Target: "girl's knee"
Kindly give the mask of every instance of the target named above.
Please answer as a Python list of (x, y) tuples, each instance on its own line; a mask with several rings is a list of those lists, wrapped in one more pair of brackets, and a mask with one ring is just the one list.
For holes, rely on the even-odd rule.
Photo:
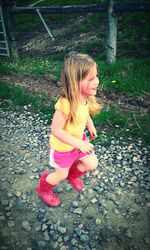
[(95, 170), (97, 168), (98, 164), (98, 160), (96, 156), (97, 155), (91, 155), (88, 157), (84, 158), (82, 162), (87, 170)]
[(95, 158), (91, 161), (91, 168), (89, 169), (93, 170), (97, 170), (96, 169), (98, 165), (98, 160), (99, 159)]

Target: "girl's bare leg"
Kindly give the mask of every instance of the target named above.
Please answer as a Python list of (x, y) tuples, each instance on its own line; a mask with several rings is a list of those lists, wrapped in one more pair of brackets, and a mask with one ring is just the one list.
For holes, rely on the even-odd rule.
[(80, 160), (78, 164), (78, 167), (80, 171), (85, 172), (83, 171), (95, 170), (97, 168), (98, 162), (97, 158), (95, 154), (90, 154), (90, 155), (81, 159)]
[(46, 181), (50, 184), (55, 185), (59, 183), (61, 181), (67, 178), (69, 170), (70, 169), (55, 169), (55, 172), (51, 173), (46, 177)]

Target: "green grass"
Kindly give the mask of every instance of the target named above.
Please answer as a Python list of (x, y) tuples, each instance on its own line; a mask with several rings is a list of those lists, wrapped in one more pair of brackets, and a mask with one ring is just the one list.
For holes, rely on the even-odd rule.
[(6, 81), (2, 81), (1, 83), (0, 81), (0, 99), (4, 100), (7, 99), (11, 100), (14, 106), (21, 106), (19, 107), (30, 105), (32, 111), (37, 112), (41, 112), (44, 116), (45, 117), (46, 115), (46, 121), (47, 119), (50, 124), (54, 110), (54, 102), (53, 100), (49, 100), (48, 96), (46, 96), (45, 92), (41, 92), (37, 97), (34, 92), (30, 93), (24, 88), (22, 86), (18, 85), (11, 85), (7, 82)]
[[(150, 121), (150, 115), (140, 115), (135, 111), (134, 113), (130, 113), (127, 111), (123, 111), (117, 107), (112, 105), (106, 108), (104, 108), (100, 114), (96, 115), (93, 119), (98, 131), (98, 136), (94, 142), (95, 145), (98, 140), (102, 141), (102, 144), (106, 144), (110, 143), (113, 137), (118, 139), (122, 138), (122, 140), (126, 140), (133, 138), (132, 140), (137, 140), (135, 139), (140, 138), (146, 144), (150, 144), (150, 131), (149, 127)], [(45, 92), (41, 92), (41, 94), (37, 96), (33, 93), (30, 93), (22, 87), (18, 85), (10, 85), (6, 82), (0, 82), (0, 99), (4, 100), (9, 98), (15, 106), (23, 106), (30, 105), (31, 109), (36, 112), (41, 112), (41, 116), (46, 120), (50, 123), (53, 116), (54, 110), (54, 101), (50, 100), (46, 95)], [(100, 133), (103, 129), (107, 133), (104, 141), (104, 135)]]
[(30, 74), (38, 76), (45, 75), (47, 74), (51, 76), (51, 78), (56, 79), (56, 78), (58, 79), (59, 77), (62, 64), (62, 63), (56, 60), (51, 59), (53, 58), (48, 58), (44, 59), (41, 57), (42, 58), (24, 57), (20, 59), (19, 63), (16, 63), (12, 61), (9, 60), (11, 59), (2, 59), (0, 67), (0, 71), (3, 72), (14, 72), (18, 73), (18, 72)]
[(99, 74), (101, 82), (101, 87), (106, 91), (112, 93), (118, 93), (123, 94), (129, 96), (135, 97), (141, 96), (145, 94), (150, 92), (150, 83), (149, 85), (150, 77), (150, 60), (148, 59), (141, 59), (137, 60), (133, 59), (119, 59), (121, 60), (117, 60), (115, 64), (111, 65), (106, 65), (105, 63), (99, 62), (98, 61), (99, 69)]
[(15, 15), (14, 18), (15, 28), (16, 34), (17, 36), (25, 32), (27, 32), (31, 30), (40, 29), (40, 28), (43, 29), (43, 25), (40, 19), (37, 15), (22, 14), (23, 15)]
[[(113, 106), (108, 107), (105, 109), (99, 114), (93, 118), (95, 125), (98, 129), (99, 132), (97, 137), (94, 143), (95, 143), (100, 140), (107, 144), (111, 142), (112, 138), (112, 137), (126, 141), (131, 140), (133, 141), (140, 138), (146, 144), (150, 144), (150, 126), (149, 128), (150, 120), (150, 115), (139, 115), (138, 112), (130, 113), (127, 111), (123, 111), (117, 107)], [(104, 140), (103, 134), (100, 132), (103, 128), (105, 132), (106, 132), (105, 141)]]
[[(143, 96), (146, 93), (150, 93), (150, 69), (149, 71), (150, 65), (150, 59), (146, 58), (147, 59), (141, 59), (137, 60), (133, 59), (118, 59), (115, 64), (111, 65), (107, 65), (104, 61), (100, 61), (99, 59), (95, 58), (98, 64), (99, 70), (100, 85), (98, 86), (105, 91), (111, 93), (116, 93), (123, 94), (127, 96), (131, 96), (135, 98), (139, 96)], [(60, 80), (60, 74), (64, 56), (63, 54), (51, 57), (44, 58), (39, 58), (27, 57), (21, 58), (18, 64), (10, 61), (10, 59), (2, 59), (0, 66), (0, 72), (18, 72), (30, 74), (38, 76), (48, 75), (51, 79)]]
[[(18, 36), (19, 35), (24, 32), (30, 31), (31, 29), (33, 30), (37, 28), (42, 28), (43, 30), (43, 24), (42, 24), (40, 19), (37, 14), (23, 14), (21, 15), (15, 15), (16, 32)], [(81, 4), (85, 5), (90, 4), (99, 3), (99, 0), (92, 1), (88, 0), (75, 0), (77, 1), (72, 0), (68, 1), (68, 0), (59, 1), (55, 0), (45, 0), (47, 1), (42, 1), (36, 4), (36, 8), (38, 6), (54, 6), (73, 5), (81, 5)], [(80, 15), (78, 14), (66, 14), (68, 15), (62, 14), (44, 14), (44, 19), (47, 21), (45, 22), (51, 26), (51, 22), (56, 22), (57, 25), (58, 23), (59, 22), (64, 23), (68, 22), (68, 19), (73, 19), (78, 16)], [(20, 1), (17, 6), (29, 6), (33, 3), (35, 3), (35, 1)], [(94, 23), (96, 19), (95, 17), (90, 19), (92, 20), (93, 24)], [(91, 23), (90, 26), (92, 25)]]
[(87, 54), (91, 54), (95, 51), (98, 52), (96, 51), (101, 51), (101, 58), (104, 57), (104, 48), (103, 39), (101, 36), (101, 39), (98, 39), (94, 41), (93, 40), (87, 41), (84, 45), (82, 49), (82, 52)]

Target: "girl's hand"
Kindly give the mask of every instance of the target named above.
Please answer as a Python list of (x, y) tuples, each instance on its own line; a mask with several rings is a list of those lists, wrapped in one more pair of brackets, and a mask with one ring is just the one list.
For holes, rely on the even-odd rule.
[(89, 154), (93, 152), (94, 148), (93, 144), (92, 144), (87, 141), (81, 141), (81, 142), (78, 148), (79, 148), (79, 149), (82, 153), (86, 153)]
[(95, 139), (97, 137), (97, 133), (95, 127), (91, 128), (93, 129), (89, 129), (90, 137), (91, 140)]

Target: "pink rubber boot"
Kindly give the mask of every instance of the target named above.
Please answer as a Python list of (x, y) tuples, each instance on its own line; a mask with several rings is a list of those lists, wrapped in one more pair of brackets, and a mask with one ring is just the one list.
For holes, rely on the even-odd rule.
[(79, 170), (77, 166), (77, 163), (78, 162), (74, 163), (71, 167), (69, 171), (69, 175), (68, 175), (67, 179), (72, 186), (78, 191), (81, 192), (84, 186), (84, 185), (80, 178), (79, 177), (84, 175), (88, 172), (83, 172)]
[(39, 195), (46, 205), (51, 206), (58, 206), (60, 204), (60, 200), (52, 191), (52, 189), (57, 185), (53, 185), (49, 184), (46, 180), (46, 177), (51, 173), (47, 172), (43, 172), (40, 179), (40, 182), (36, 189), (38, 195)]

